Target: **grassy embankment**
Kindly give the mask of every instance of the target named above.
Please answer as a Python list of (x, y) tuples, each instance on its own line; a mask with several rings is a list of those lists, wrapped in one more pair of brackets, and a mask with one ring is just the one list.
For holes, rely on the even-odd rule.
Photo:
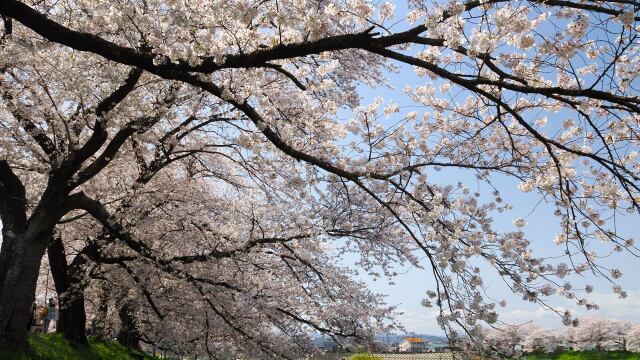
[(116, 342), (105, 343), (97, 342), (90, 338), (88, 346), (73, 344), (67, 341), (60, 334), (49, 334), (45, 335), (31, 335), (29, 339), (29, 343), (32, 354), (29, 356), (23, 353), (18, 353), (7, 350), (6, 344), (0, 344), (0, 359), (5, 360), (109, 360), (155, 360), (156, 358), (141, 353), (131, 352)]

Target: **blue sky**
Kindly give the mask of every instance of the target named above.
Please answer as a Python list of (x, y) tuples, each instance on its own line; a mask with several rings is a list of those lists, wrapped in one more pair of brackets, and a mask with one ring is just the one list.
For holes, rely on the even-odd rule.
[[(640, 259), (626, 253), (614, 253), (609, 257), (601, 260), (601, 264), (620, 269), (624, 275), (618, 283), (628, 292), (628, 299), (619, 299), (611, 290), (612, 284), (605, 279), (595, 277), (585, 273), (585, 277), (579, 276), (571, 276), (566, 279), (578, 288), (588, 284), (594, 285), (594, 292), (587, 298), (599, 305), (601, 309), (588, 311), (579, 308), (566, 299), (558, 297), (550, 299), (549, 304), (559, 309), (567, 309), (580, 316), (591, 316), (636, 321), (640, 321), (640, 282), (635, 277), (639, 269)], [(512, 220), (518, 217), (524, 217), (528, 224), (524, 230), (528, 238), (532, 240), (535, 255), (561, 255), (564, 249), (553, 244), (554, 237), (560, 230), (558, 218), (553, 215), (554, 209), (540, 200), (538, 193), (524, 193), (517, 190), (517, 181), (503, 177), (495, 177), (494, 183), (507, 203), (513, 204), (512, 212), (505, 212), (494, 218), (496, 228), (502, 230), (514, 230)], [(409, 332), (434, 334), (438, 335), (442, 334), (435, 321), (437, 313), (436, 309), (423, 307), (419, 304), (425, 293), (435, 285), (430, 271), (407, 267), (397, 269), (398, 277), (393, 279), (394, 285), (390, 285), (383, 278), (376, 281), (361, 273), (361, 279), (366, 282), (373, 291), (386, 294), (388, 303), (395, 305), (405, 313), (399, 318)], [(538, 325), (557, 329), (562, 327), (561, 319), (555, 314), (544, 310), (537, 305), (526, 302), (513, 294), (507, 289), (496, 274), (485, 278), (488, 291), (493, 298), (507, 300), (508, 307), (501, 309), (501, 321), (517, 324), (533, 321)], [(411, 105), (410, 101), (404, 96), (402, 90), (405, 85), (424, 85), (432, 82), (428, 77), (417, 77), (410, 67), (401, 65), (398, 74), (388, 74), (395, 89), (361, 87), (361, 93), (365, 104), (371, 101), (377, 96), (383, 97), (385, 103), (394, 100), (402, 107)], [(457, 181), (463, 181), (472, 192), (477, 190), (485, 194), (490, 192), (477, 187), (476, 182), (468, 172), (443, 170), (439, 172), (429, 172), (428, 176), (431, 181), (456, 185)], [(640, 215), (634, 214), (616, 218), (616, 229), (627, 237), (634, 235)], [(549, 117), (550, 127), (557, 126), (567, 117), (561, 112)], [(396, 7), (396, 17), (406, 13), (406, 2), (395, 1)], [(391, 30), (401, 31), (407, 28), (408, 24), (400, 21)], [(351, 259), (347, 258), (344, 263), (352, 265)], [(407, 112), (403, 110), (399, 116)]]
[[(603, 263), (618, 267), (623, 273), (620, 283), (629, 294), (627, 299), (619, 299), (611, 291), (611, 284), (604, 279), (591, 276), (571, 276), (567, 278), (576, 288), (583, 284), (592, 284), (595, 290), (588, 298), (600, 306), (599, 310), (584, 311), (562, 297), (553, 297), (549, 303), (560, 309), (568, 309), (579, 315), (602, 317), (626, 320), (640, 321), (640, 283), (635, 276), (640, 260), (626, 253), (616, 253), (607, 259), (603, 259)], [(365, 275), (361, 275), (361, 279), (366, 282), (373, 291), (386, 294), (388, 303), (395, 305), (405, 313), (398, 318), (408, 332), (427, 333), (437, 335), (442, 334), (435, 321), (436, 309), (422, 307), (419, 302), (425, 295), (426, 290), (431, 289), (434, 284), (430, 270), (407, 267), (397, 269), (398, 275), (393, 281), (395, 285), (390, 285), (383, 279), (375, 281)], [(528, 238), (533, 240), (533, 249), (535, 254), (559, 254), (563, 250), (552, 242), (559, 229), (557, 220), (549, 206), (542, 205), (536, 206), (538, 200), (534, 194), (520, 193), (513, 185), (504, 180), (500, 184), (505, 200), (515, 205), (513, 211), (504, 213), (502, 217), (494, 219), (497, 226), (504, 228), (513, 228), (512, 221), (515, 217), (524, 216), (529, 224), (524, 228)], [(560, 318), (555, 314), (544, 310), (537, 305), (524, 301), (510, 292), (494, 273), (485, 278), (489, 294), (494, 298), (507, 300), (507, 308), (500, 309), (501, 321), (517, 324), (533, 321), (541, 326), (559, 329), (562, 325)], [(622, 231), (629, 232), (633, 229), (633, 222), (639, 218), (635, 215), (618, 222)], [(444, 172), (437, 175), (444, 176)]]
[[(435, 321), (436, 310), (422, 307), (420, 302), (427, 290), (431, 289), (434, 284), (430, 271), (407, 267), (397, 269), (399, 275), (393, 280), (395, 284), (390, 286), (385, 279), (374, 280), (361, 272), (361, 279), (366, 282), (373, 291), (386, 294), (388, 303), (395, 305), (405, 313), (398, 318), (409, 332), (437, 334), (442, 334)], [(602, 260), (603, 264), (619, 268), (624, 274), (620, 283), (629, 295), (627, 299), (620, 300), (611, 291), (611, 285), (606, 280), (592, 277), (585, 279), (577, 275), (570, 278), (577, 288), (586, 283), (594, 284), (595, 290), (590, 298), (600, 305), (600, 310), (587, 312), (578, 310), (576, 306), (561, 298), (551, 300), (550, 304), (559, 308), (573, 309), (577, 314), (629, 320), (640, 321), (640, 282), (635, 278), (640, 260), (626, 253), (615, 253), (610, 257)], [(553, 214), (553, 209), (544, 203), (539, 204), (540, 197), (535, 193), (522, 193), (516, 189), (517, 183), (511, 179), (499, 177), (494, 179), (496, 186), (500, 189), (504, 200), (514, 206), (512, 212), (506, 212), (495, 218), (495, 224), (499, 229), (508, 230), (513, 229), (512, 220), (518, 217), (525, 217), (528, 223), (524, 230), (528, 238), (533, 240), (533, 249), (536, 254), (559, 254), (563, 251), (553, 243), (553, 238), (559, 231), (558, 219)], [(561, 321), (556, 315), (541, 309), (536, 305), (522, 301), (505, 287), (497, 276), (486, 276), (488, 290), (495, 299), (507, 299), (508, 306), (502, 310), (501, 320), (514, 323), (522, 323), (532, 320), (540, 325), (555, 328), (561, 328)], [(430, 79), (417, 77), (409, 66), (401, 66), (398, 73), (389, 75), (395, 89), (382, 88), (360, 88), (365, 103), (379, 95), (387, 101), (395, 100), (400, 106), (412, 104), (402, 96), (402, 88), (406, 85), (426, 84)], [(430, 172), (429, 177), (432, 181), (454, 184), (458, 181), (464, 181), (473, 192), (478, 187), (468, 172), (444, 170), (440, 172)], [(617, 220), (617, 227), (622, 234), (633, 234), (639, 219), (638, 213)], [(401, 15), (406, 13), (406, 1), (396, 1), (396, 14)], [(562, 113), (557, 113), (554, 118), (550, 117), (549, 124), (561, 123), (564, 118)], [(407, 27), (406, 23), (399, 22), (392, 30), (400, 31)], [(345, 264), (352, 265), (353, 259), (346, 257)], [(484, 187), (483, 193), (491, 193)]]

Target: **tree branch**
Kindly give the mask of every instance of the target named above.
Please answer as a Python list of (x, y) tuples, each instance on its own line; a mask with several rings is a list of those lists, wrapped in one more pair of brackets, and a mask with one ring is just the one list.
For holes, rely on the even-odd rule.
[(4, 160), (0, 160), (0, 216), (4, 225), (3, 229), (13, 226), (20, 228), (26, 226), (26, 195), (24, 186), (18, 177), (11, 168), (8, 162)]
[(136, 132), (140, 133), (144, 132), (150, 128), (160, 120), (160, 116), (137, 119), (126, 124), (126, 126), (117, 132), (101, 154), (89, 165), (78, 173), (77, 180), (73, 182), (73, 187), (76, 187), (90, 179), (97, 174), (103, 169), (112, 161), (126, 141), (129, 138)]
[(94, 154), (104, 143), (108, 136), (106, 126), (103, 117), (125, 98), (135, 87), (142, 73), (142, 69), (134, 68), (129, 73), (123, 84), (98, 104), (95, 109), (95, 113), (97, 117), (94, 129), (91, 136), (83, 146), (74, 153), (70, 160), (73, 164), (73, 169), (79, 168), (83, 162)]
[[(372, 33), (373, 27), (353, 34), (334, 35), (316, 40), (290, 44), (280, 44), (270, 48), (260, 49), (244, 54), (227, 54), (221, 63), (216, 62), (215, 57), (206, 57), (200, 58), (199, 65), (191, 65), (188, 61), (168, 62), (154, 65), (155, 54), (118, 45), (93, 34), (72, 30), (48, 18), (32, 8), (17, 0), (4, 0), (0, 5), (0, 14), (13, 18), (48, 40), (65, 45), (77, 50), (95, 53), (105, 58), (119, 63), (141, 68), (151, 72), (163, 71), (179, 71), (211, 73), (221, 69), (263, 67), (270, 61), (302, 57), (327, 51), (334, 51), (363, 48), (367, 44), (386, 47), (410, 42), (427, 29), (423, 24), (406, 31), (376, 38), (377, 33)], [(474, 0), (464, 4), (467, 11), (479, 6), (483, 3), (500, 3), (508, 0), (492, 0), (485, 2)], [(444, 12), (443, 19), (449, 18), (451, 14)]]

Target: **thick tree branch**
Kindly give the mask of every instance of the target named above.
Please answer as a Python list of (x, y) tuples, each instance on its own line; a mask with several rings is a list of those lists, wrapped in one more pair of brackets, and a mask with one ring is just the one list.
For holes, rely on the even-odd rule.
[(105, 229), (113, 236), (125, 242), (131, 249), (148, 258), (156, 260), (156, 257), (150, 249), (143, 243), (132, 238), (127, 230), (122, 227), (119, 223), (100, 202), (91, 198), (82, 192), (78, 192), (69, 196), (68, 203), (68, 207), (75, 209), (81, 209), (86, 211), (95, 219), (102, 224)]
[(122, 101), (135, 87), (142, 73), (142, 69), (134, 68), (129, 73), (122, 85), (98, 104), (95, 109), (96, 119), (95, 127), (91, 136), (83, 146), (74, 153), (70, 160), (73, 164), (72, 168), (76, 169), (80, 167), (82, 163), (98, 151), (108, 137), (104, 116)]
[(131, 277), (139, 288), (145, 298), (147, 302), (151, 307), (153, 311), (160, 320), (164, 320), (165, 316), (161, 311), (153, 299), (152, 295), (132, 268), (127, 265), (125, 261), (122, 261), (117, 264), (124, 269)]
[(0, 160), (0, 216), (5, 227), (9, 225), (21, 228), (26, 225), (26, 195), (24, 186), (17, 175), (15, 174), (6, 160)]
[[(268, 62), (317, 54), (327, 51), (336, 51), (363, 48), (366, 44), (387, 47), (410, 42), (427, 29), (423, 24), (403, 32), (375, 38), (376, 33), (372, 33), (372, 28), (356, 33), (330, 36), (316, 40), (290, 44), (281, 44), (270, 48), (260, 49), (244, 54), (232, 54), (226, 55), (221, 63), (216, 62), (215, 57), (207, 57), (201, 58), (198, 65), (192, 65), (185, 61), (154, 64), (155, 54), (118, 45), (93, 34), (72, 30), (48, 18), (32, 8), (17, 0), (4, 0), (0, 5), (0, 14), (13, 18), (48, 40), (62, 44), (78, 50), (92, 52), (112, 61), (141, 68), (151, 72), (163, 71), (181, 71), (209, 73), (228, 68), (240, 68), (265, 67)], [(470, 10), (479, 6), (483, 3), (499, 3), (507, 0), (495, 0), (484, 2), (474, 0), (465, 3), (465, 9)], [(444, 12), (443, 19), (449, 18), (451, 14)]]
[[(44, 131), (37, 126), (19, 107), (17, 103), (18, 100), (13, 97), (9, 91), (3, 89), (2, 95), (11, 113), (20, 124), (23, 129), (39, 146), (48, 157), (51, 160), (55, 160), (56, 156), (56, 147), (53, 141), (46, 135)], [(4, 87), (8, 86), (0, 79), (0, 83)], [(0, 74), (4, 73), (2, 70)]]
[(214, 250), (205, 254), (181, 256), (177, 256), (167, 260), (161, 260), (162, 263), (178, 262), (183, 264), (208, 261), (217, 258), (227, 258), (240, 253), (246, 252), (259, 245), (270, 244), (284, 244), (292, 241), (310, 237), (312, 235), (306, 234), (297, 235), (288, 237), (276, 237), (252, 239), (243, 246), (237, 249), (222, 251)]
[(125, 142), (135, 133), (142, 133), (150, 128), (160, 120), (160, 116), (150, 117), (137, 119), (126, 124), (126, 126), (117, 132), (101, 154), (89, 165), (78, 173), (77, 179), (73, 183), (73, 188), (87, 181), (97, 174), (109, 164), (114, 159)]

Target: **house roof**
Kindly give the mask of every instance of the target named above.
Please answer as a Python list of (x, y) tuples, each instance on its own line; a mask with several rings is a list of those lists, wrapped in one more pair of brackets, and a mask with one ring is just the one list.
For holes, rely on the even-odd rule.
[(403, 339), (403, 341), (405, 341), (413, 343), (424, 343), (425, 341), (424, 339), (415, 337), (408, 337)]

